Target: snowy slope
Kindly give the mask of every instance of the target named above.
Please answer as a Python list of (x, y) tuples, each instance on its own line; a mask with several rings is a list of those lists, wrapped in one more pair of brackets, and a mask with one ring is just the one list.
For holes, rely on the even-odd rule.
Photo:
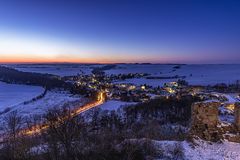
[(108, 101), (103, 104), (97, 107), (100, 108), (103, 110), (110, 110), (108, 111), (114, 110), (116, 111), (121, 107), (133, 104), (137, 104), (132, 102), (127, 102), (112, 100), (110, 100)]
[(39, 95), (44, 92), (44, 89), (41, 87), (25, 85), (8, 84), (6, 83), (0, 82), (0, 112), (4, 111), (6, 108), (11, 107), (20, 103), (30, 100), (35, 97)]
[[(87, 99), (84, 98), (79, 96), (75, 96), (71, 94), (66, 92), (54, 91), (48, 91), (46, 95), (41, 99), (25, 104), (23, 103), (10, 107), (8, 111), (0, 114), (0, 134), (3, 133), (4, 133), (4, 128), (5, 118), (13, 111), (17, 111), (18, 114), (23, 118), (29, 118), (29, 117), (37, 115), (40, 116), (44, 115), (49, 109), (57, 107), (57, 108), (65, 106), (67, 107), (71, 107), (71, 109), (81, 106), (85, 103)], [(23, 126), (27, 124), (25, 123), (24, 123)]]
[[(85, 102), (83, 98), (79, 96), (75, 96), (71, 94), (66, 92), (54, 91), (48, 91), (46, 95), (43, 98), (33, 102), (26, 104), (24, 104), (22, 103), (11, 107), (11, 111), (17, 110), (19, 114), (23, 115), (21, 116), (37, 115), (35, 114), (40, 115), (46, 113), (47, 110), (54, 107), (60, 107), (65, 105), (69, 105), (69, 106), (74, 108), (75, 107), (80, 106)], [(6, 116), (6, 114), (2, 114), (1, 116), (0, 114), (0, 118)]]
[(182, 149), (184, 154), (184, 159), (187, 160), (239, 160), (240, 158), (240, 144), (238, 143), (229, 142), (217, 143), (210, 143), (203, 141), (198, 140), (194, 146), (188, 142), (184, 141), (183, 142), (171, 141), (156, 141), (155, 143), (158, 149), (164, 151), (164, 154), (169, 156), (170, 157), (172, 156), (173, 150), (177, 145), (181, 146)]

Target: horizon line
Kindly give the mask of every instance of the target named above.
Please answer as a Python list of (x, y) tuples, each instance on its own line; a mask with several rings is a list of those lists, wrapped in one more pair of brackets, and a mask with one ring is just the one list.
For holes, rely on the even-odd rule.
[(135, 65), (133, 64), (152, 65), (240, 65), (240, 63), (184, 63), (166, 62), (133, 62), (0, 62), (0, 65), (14, 64), (25, 65), (47, 65), (56, 64), (61, 65), (68, 64), (91, 65), (100, 65), (121, 64), (130, 64)]

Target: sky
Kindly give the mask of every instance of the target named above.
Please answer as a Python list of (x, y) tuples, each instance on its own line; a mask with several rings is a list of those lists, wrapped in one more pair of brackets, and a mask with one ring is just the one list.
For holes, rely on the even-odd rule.
[(240, 0), (234, 0), (155, 0), (61, 0), (0, 0), (0, 63), (35, 63), (63, 62), (86, 63), (185, 63), (240, 63)]

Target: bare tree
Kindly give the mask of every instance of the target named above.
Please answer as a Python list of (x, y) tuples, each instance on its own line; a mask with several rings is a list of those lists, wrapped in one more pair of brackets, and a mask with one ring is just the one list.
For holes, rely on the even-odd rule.
[(23, 122), (24, 124), (23, 118), (19, 115), (17, 111), (12, 111), (14, 112), (10, 112), (4, 119), (4, 122), (5, 134), (4, 138), (2, 151), (0, 159), (19, 160), (29, 159), (29, 160), (33, 158), (31, 154), (31, 149), (34, 145), (35, 140), (34, 137), (24, 135), (23, 130)]
[[(45, 137), (46, 139), (49, 144), (49, 150), (51, 154), (52, 159), (56, 159), (57, 160), (59, 156), (63, 158), (63, 159), (67, 159), (69, 160), (73, 159), (75, 160), (77, 158), (75, 153), (76, 149), (74, 144), (78, 139), (80, 135), (81, 131), (81, 125), (80, 118), (76, 117), (72, 117), (71, 111), (69, 107), (64, 107), (59, 109), (55, 108), (56, 109), (49, 110), (45, 117), (45, 121), (47, 122), (48, 127), (49, 127)], [(62, 155), (59, 155), (59, 154), (61, 150)]]
[(6, 135), (5, 140), (5, 148), (6, 148), (8, 152), (6, 152), (7, 156), (11, 158), (9, 159), (16, 159), (17, 157), (17, 140), (19, 132), (22, 126), (22, 120), (23, 120), (21, 116), (19, 115), (17, 111), (14, 111), (10, 113), (4, 118), (5, 126), (5, 131)]

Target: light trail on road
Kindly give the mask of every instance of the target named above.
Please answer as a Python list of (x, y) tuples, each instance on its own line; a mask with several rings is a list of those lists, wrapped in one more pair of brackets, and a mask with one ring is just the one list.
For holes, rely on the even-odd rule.
[[(98, 100), (95, 102), (89, 103), (76, 109), (71, 112), (71, 117), (74, 117), (88, 110), (96, 107), (104, 103), (105, 100), (103, 92), (100, 92), (98, 96)], [(24, 135), (29, 135), (29, 136), (31, 135), (38, 134), (44, 131), (49, 128), (49, 125), (47, 124), (40, 124), (33, 126), (29, 129), (22, 130), (21, 133)], [(63, 120), (65, 119), (64, 117)], [(57, 121), (56, 123), (58, 123)]]

